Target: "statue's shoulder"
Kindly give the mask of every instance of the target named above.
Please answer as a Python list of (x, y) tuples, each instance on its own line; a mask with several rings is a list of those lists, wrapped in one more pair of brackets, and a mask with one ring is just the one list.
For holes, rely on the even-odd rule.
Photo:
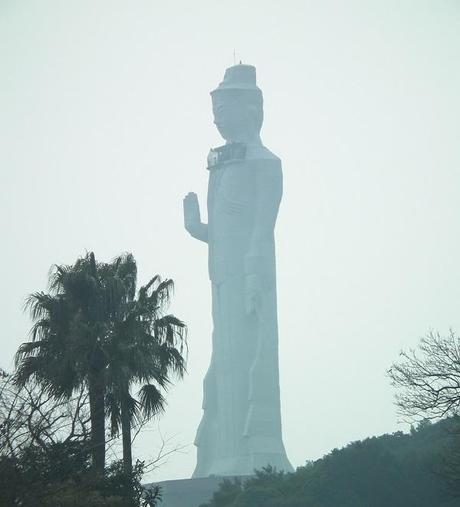
[(246, 153), (246, 161), (255, 163), (257, 165), (264, 165), (272, 167), (281, 167), (281, 159), (263, 145), (248, 145)]

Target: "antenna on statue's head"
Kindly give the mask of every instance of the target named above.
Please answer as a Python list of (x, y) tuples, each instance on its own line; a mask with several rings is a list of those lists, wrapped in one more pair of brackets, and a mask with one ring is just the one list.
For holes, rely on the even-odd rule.
[[(236, 65), (237, 65), (236, 51), (234, 48), (233, 55), (233, 64)], [(242, 64), (242, 60), (240, 58), (238, 64), (240, 65)]]

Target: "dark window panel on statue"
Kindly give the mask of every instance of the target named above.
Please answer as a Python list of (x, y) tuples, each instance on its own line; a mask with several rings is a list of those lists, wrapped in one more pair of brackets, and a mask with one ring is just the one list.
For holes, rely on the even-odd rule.
[(263, 96), (256, 83), (256, 72), (254, 66), (239, 64), (227, 69), (222, 83), (211, 93), (215, 125), (226, 142), (224, 146), (211, 150), (208, 157), (209, 183), (207, 200), (209, 224), (202, 224), (197, 195), (191, 192), (184, 198), (184, 217), (186, 230), (194, 237), (208, 243), (209, 259), (209, 272), (212, 288), (212, 305), (213, 327), (211, 364), (204, 380), (203, 416), (196, 435), (197, 463), (193, 477), (251, 475), (255, 470), (271, 464), (279, 470), (292, 471), (282, 440), (279, 382), (275, 252), (274, 229), (282, 193), (281, 160), (263, 146), (259, 135), (263, 120)]

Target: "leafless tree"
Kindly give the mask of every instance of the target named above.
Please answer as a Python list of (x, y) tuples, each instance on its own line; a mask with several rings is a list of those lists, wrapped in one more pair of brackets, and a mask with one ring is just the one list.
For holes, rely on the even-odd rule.
[(399, 414), (409, 421), (428, 419), (433, 420), (458, 414), (460, 406), (460, 338), (452, 330), (445, 338), (438, 333), (430, 332), (427, 336), (421, 339), (417, 349), (412, 349), (407, 352), (403, 351), (400, 354), (400, 360), (392, 365), (388, 372), (393, 386), (397, 388), (396, 399)]
[(0, 455), (13, 457), (18, 455), (23, 449), (31, 444), (40, 446), (45, 452), (50, 444), (54, 444), (58, 442), (89, 441), (90, 427), (89, 409), (87, 392), (83, 388), (70, 400), (57, 400), (36, 386), (29, 385), (19, 388), (14, 384), (11, 376), (1, 370), (0, 375)]

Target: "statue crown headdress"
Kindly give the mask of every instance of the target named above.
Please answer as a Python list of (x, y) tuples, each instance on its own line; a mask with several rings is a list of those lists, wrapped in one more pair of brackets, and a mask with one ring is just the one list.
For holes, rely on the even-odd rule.
[(260, 94), (262, 93), (256, 82), (256, 69), (254, 66), (240, 63), (226, 69), (223, 81), (219, 85), (216, 89), (211, 92), (211, 95), (217, 92), (227, 90), (244, 90), (256, 92)]

